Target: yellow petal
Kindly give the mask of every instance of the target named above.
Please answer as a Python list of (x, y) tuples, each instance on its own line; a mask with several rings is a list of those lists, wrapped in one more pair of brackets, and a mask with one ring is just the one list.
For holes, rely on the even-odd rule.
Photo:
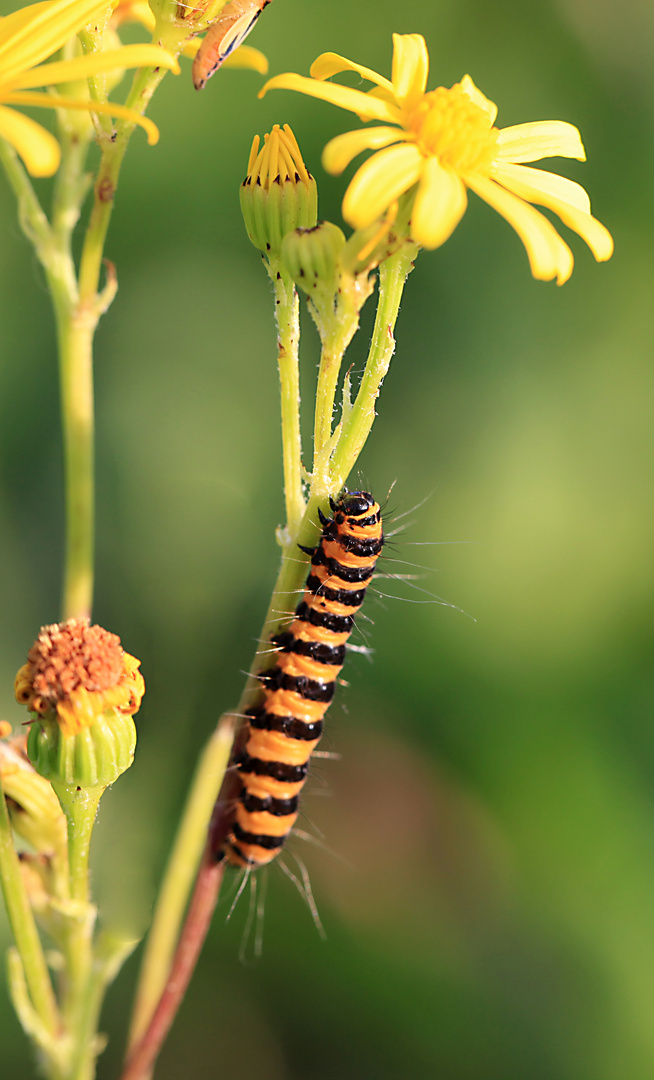
[(580, 134), (575, 126), (563, 121), (548, 121), (527, 123), (506, 128), (500, 130), (498, 135), (496, 161), (516, 163), (534, 161), (547, 157), (558, 156), (574, 158), (585, 162), (586, 157)]
[(93, 52), (87, 55), (43, 65), (17, 75), (11, 80), (3, 83), (3, 94), (7, 91), (53, 85), (85, 78), (102, 72), (121, 70), (132, 67), (165, 67), (178, 73), (179, 66), (175, 58), (159, 46), (148, 44), (125, 45), (119, 49)]
[(420, 177), (425, 160), (414, 145), (405, 144), (381, 150), (362, 165), (353, 178), (346, 192), (342, 205), (343, 218), (356, 229), (366, 228), (379, 218), (392, 202), (414, 185)]
[(269, 64), (265, 55), (259, 50), (250, 46), (242, 45), (225, 59), (223, 63), (223, 68), (244, 69), (253, 70), (262, 75), (266, 75), (269, 68)]
[(322, 157), (322, 162), (326, 171), (335, 174), (340, 174), (358, 154), (367, 149), (378, 149), (406, 139), (405, 133), (399, 127), (373, 127), (360, 129), (345, 133), (334, 138), (325, 146)]
[(40, 10), (47, 11), (51, 10), (51, 4), (52, 0), (42, 0), (42, 2), (27, 6), (0, 18), (0, 48), (7, 38), (14, 37), (24, 24), (29, 23), (34, 19)]
[(425, 92), (429, 68), (429, 56), (424, 38), (421, 34), (393, 35), (392, 85), (398, 102), (406, 107), (411, 108)]
[(396, 107), (397, 104), (394, 92), (391, 86), (390, 90), (383, 86), (376, 86), (367, 91), (368, 96), (375, 97), (387, 102), (390, 105)]
[(258, 96), (262, 98), (270, 89), (290, 89), (324, 100), (355, 113), (363, 120), (379, 120), (400, 123), (401, 112), (384, 101), (357, 90), (329, 82), (323, 82), (291, 73), (284, 73), (269, 80), (259, 92)]
[(8, 16), (0, 26), (0, 86), (17, 73), (34, 66), (49, 57), (80, 30), (96, 14), (107, 9), (106, 0), (51, 0), (47, 3), (39, 3)]
[(334, 75), (347, 71), (355, 72), (380, 87), (385, 88), (392, 96), (393, 92), (393, 86), (387, 79), (367, 67), (358, 64), (338, 54), (331, 52), (327, 52), (320, 55), (311, 66), (310, 71), (311, 77), (320, 81), (324, 81)]
[(444, 243), (449, 237), (465, 212), (467, 205), (467, 197), (465, 187), (458, 175), (442, 166), (436, 157), (432, 157), (426, 160), (416, 197), (411, 219), (411, 237), (424, 248), (435, 249)]
[(157, 144), (159, 137), (159, 130), (151, 120), (126, 106), (111, 102), (99, 102), (88, 99), (69, 98), (51, 94), (26, 91), (18, 91), (7, 95), (4, 100), (13, 104), (50, 108), (74, 109), (98, 114), (100, 113), (123, 118), (141, 127), (146, 131), (150, 145)]
[[(584, 189), (571, 181), (553, 174), (517, 165), (507, 165), (493, 169), (493, 177), (520, 198), (545, 206), (555, 212), (567, 226), (580, 235), (588, 245), (598, 261), (606, 261), (613, 254), (613, 240), (607, 229), (590, 214), (590, 202)], [(526, 178), (521, 177), (523, 173), (528, 174)]]
[(562, 285), (570, 276), (574, 265), (572, 253), (550, 222), (531, 206), (489, 179), (473, 174), (463, 177), (468, 186), (505, 218), (518, 234), (526, 249), (533, 276), (541, 280), (557, 279), (557, 284)]
[(564, 201), (586, 213), (590, 212), (590, 201), (584, 187), (566, 178), (545, 170), (529, 168), (528, 166), (508, 163), (504, 164), (496, 163), (491, 168), (491, 176), (515, 194), (529, 201), (549, 205), (546, 199), (552, 198)]
[(497, 105), (488, 99), (476, 86), (470, 76), (466, 74), (461, 80), (460, 86), (473, 102), (487, 114), (489, 118), (491, 126), (494, 124), (498, 111)]
[(60, 145), (53, 135), (29, 117), (0, 105), (0, 136), (4, 137), (16, 150), (23, 160), (28, 171), (32, 176), (41, 177), (54, 175), (59, 165), (60, 157)]

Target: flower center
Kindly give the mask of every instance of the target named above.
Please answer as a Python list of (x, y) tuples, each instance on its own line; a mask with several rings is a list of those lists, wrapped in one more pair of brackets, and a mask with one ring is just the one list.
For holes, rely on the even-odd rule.
[(103, 691), (118, 685), (123, 673), (123, 651), (118, 637), (96, 625), (90, 626), (88, 619), (71, 619), (66, 622), (42, 628), (38, 638), (28, 655), (33, 693), (42, 707), (36, 711), (44, 711), (71, 697), (81, 686), (88, 691)]
[(448, 166), (459, 173), (474, 172), (487, 172), (495, 156), (498, 129), (492, 126), (488, 115), (473, 102), (458, 83), (449, 89), (441, 87), (425, 94), (409, 119), (408, 127), (415, 133), (417, 145), (426, 156), (436, 156), (443, 165)]

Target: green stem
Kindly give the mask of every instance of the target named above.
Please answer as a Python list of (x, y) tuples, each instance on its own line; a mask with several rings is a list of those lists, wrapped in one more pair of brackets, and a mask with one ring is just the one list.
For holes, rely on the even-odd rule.
[[(114, 137), (103, 140), (102, 156), (94, 186), (94, 202), (85, 236), (80, 263), (79, 281), (81, 309), (95, 306), (99, 287), (105, 241), (114, 205), (114, 200), (123, 159), (136, 125), (127, 121), (117, 122)], [(168, 70), (164, 68), (157, 69), (143, 68), (136, 71), (126, 106), (144, 114), (153, 94)]]
[(286, 530), (291, 533), (296, 531), (304, 513), (305, 503), (302, 488), (302, 451), (300, 421), (299, 349), (299, 301), (296, 289), (290, 277), (276, 264), (270, 265), (269, 273), (275, 290), (275, 312), (278, 331), (278, 365), (280, 381), (284, 487), (286, 510)]
[(368, 359), (355, 401), (345, 422), (331, 460), (331, 479), (334, 490), (340, 490), (356, 463), (371, 430), (375, 417), (375, 405), (395, 347), (393, 332), (406, 279), (411, 270), (418, 248), (408, 242), (400, 251), (383, 262), (380, 268), (379, 297), (375, 323)]
[(81, 788), (52, 781), (52, 786), (59, 799), (67, 819), (69, 852), (69, 880), (71, 901), (65, 933), (64, 947), (66, 959), (63, 1010), (64, 1020), (72, 1041), (72, 1059), (69, 1080), (92, 1080), (97, 1049), (94, 1033), (89, 1026), (99, 1010), (99, 1002), (95, 1005), (92, 991), (93, 961), (92, 945), (96, 911), (89, 901), (89, 861), (90, 843), (96, 817), (99, 800), (105, 787)]
[(314, 311), (314, 318), (321, 337), (322, 349), (317, 384), (314, 423), (314, 451), (313, 470), (314, 490), (331, 491), (332, 485), (329, 469), (329, 461), (340, 432), (332, 433), (336, 391), (344, 354), (359, 326), (360, 310), (374, 287), (365, 274), (359, 280), (343, 274), (335, 302)]
[(85, 905), (89, 902), (88, 864), (91, 838), (95, 822), (99, 800), (105, 789), (105, 785), (89, 788), (81, 788), (52, 780), (52, 786), (61, 804), (67, 820), (69, 851), (69, 875), (71, 899)]
[(222, 718), (201, 755), (191, 787), (189, 797), (180, 822), (158, 897), (146, 945), (137, 989), (128, 1045), (128, 1056), (147, 1028), (167, 980), (187, 901), (200, 861), (212, 812), (228, 763), (234, 737), (235, 717), (228, 715)]
[(62, 618), (90, 617), (93, 592), (94, 522), (94, 413), (93, 390), (93, 338), (97, 320), (71, 310), (69, 295), (52, 275), (48, 275), (56, 317), (60, 371), (60, 386), (65, 475), (66, 541)]
[(41, 263), (47, 258), (52, 238), (50, 225), (19, 157), (12, 145), (0, 136), (0, 158), (6, 173), (8, 180), (17, 200), (19, 222), (21, 229), (28, 240), (33, 246)]
[(18, 857), (15, 849), (0, 777), (0, 878), (9, 920), (22, 964), (32, 1005), (45, 1030), (53, 1036), (57, 1031), (59, 1024), (56, 1002), (42, 946), (23, 881)]
[(314, 422), (314, 473), (317, 469), (318, 463), (331, 438), (335, 395), (343, 356), (345, 350), (341, 342), (331, 334), (329, 339), (322, 349), (318, 377), (316, 395), (316, 404)]

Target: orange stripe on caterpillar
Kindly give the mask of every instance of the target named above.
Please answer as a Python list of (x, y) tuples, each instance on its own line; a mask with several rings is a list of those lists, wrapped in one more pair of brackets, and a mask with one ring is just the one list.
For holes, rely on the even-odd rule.
[(232, 865), (254, 869), (275, 859), (297, 819), (299, 795), (306, 778), (309, 760), (322, 734), (323, 718), (334, 693), (335, 683), (345, 658), (345, 648), (384, 542), (380, 507), (368, 492), (345, 492), (332, 506), (333, 516), (330, 520), (321, 515), (322, 535), (316, 549), (310, 549), (311, 567), (302, 597), (290, 626), (271, 640), (277, 651), (274, 666), (259, 675), (262, 685), (262, 705), (250, 713), (235, 764), (241, 784), (231, 829), (218, 855)]
[(194, 59), (192, 69), (192, 79), (196, 90), (203, 89), (210, 77), (220, 68), (227, 57), (245, 41), (263, 10), (271, 0), (231, 0), (223, 9), (218, 19), (209, 28)]

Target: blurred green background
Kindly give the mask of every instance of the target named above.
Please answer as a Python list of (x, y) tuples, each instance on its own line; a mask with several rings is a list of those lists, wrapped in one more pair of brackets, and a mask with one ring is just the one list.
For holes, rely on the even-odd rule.
[[(649, 1080), (654, 1074), (654, 731), (651, 721), (652, 386), (654, 9), (636, 0), (495, 0), (328, 0), (275, 0), (250, 41), (268, 54), (272, 71), (306, 71), (318, 52), (332, 49), (389, 74), (392, 31), (424, 33), (433, 58), (430, 85), (450, 85), (467, 71), (500, 108), (499, 125), (560, 117), (580, 126), (589, 161), (545, 163), (583, 183), (617, 243), (613, 261), (600, 267), (579, 239), (568, 234), (578, 264), (564, 288), (532, 281), (520, 240), (496, 214), (471, 195), (469, 212), (444, 249), (421, 255), (401, 307), (397, 350), (362, 466), (363, 480), (399, 514), (412, 510), (382, 569), (393, 574), (420, 563), (418, 585), (467, 613), (429, 602), (405, 584), (382, 579), (378, 589), (401, 599), (371, 596), (359, 640), (375, 647), (374, 661), (351, 655), (324, 742), (341, 760), (316, 762), (304, 801), (306, 816), (335, 856), (296, 839), (292, 846), (308, 865), (328, 941), (321, 942), (304, 904), (277, 867), (269, 872), (263, 958), (245, 966), (237, 959), (248, 905), (242, 901), (228, 926), (224, 901), (158, 1070), (158, 1080), (189, 1076), (197, 1080), (423, 1080)], [(275, 528), (282, 519), (275, 347), (270, 286), (239, 220), (238, 194), (253, 134), (290, 121), (319, 183), (322, 216), (338, 220), (344, 181), (324, 176), (319, 155), (327, 138), (354, 125), (350, 114), (284, 91), (258, 102), (259, 75), (225, 70), (196, 95), (186, 62), (181, 78), (167, 77), (150, 110), (162, 133), (154, 150), (137, 134), (128, 155), (106, 253), (117, 265), (121, 290), (97, 337), (98, 497), (97, 620), (121, 635), (126, 648), (140, 657), (147, 686), (135, 766), (103, 800), (94, 849), (94, 888), (112, 925), (141, 935), (196, 756), (221, 711), (236, 703), (276, 570)], [(40, 625), (58, 619), (62, 535), (60, 443), (52, 320), (40, 268), (19, 231), (7, 184), (0, 179), (0, 716), (20, 725), (12, 679)], [(139, 954), (111, 988), (102, 1022), (111, 1039), (98, 1075), (116, 1078)], [(0, 1054), (4, 1080), (28, 1076), (26, 1044), (4, 996), (0, 998)], [(310, 402), (317, 355), (313, 326), (304, 319), (304, 399)], [(371, 324), (370, 310), (352, 356), (360, 364)]]

